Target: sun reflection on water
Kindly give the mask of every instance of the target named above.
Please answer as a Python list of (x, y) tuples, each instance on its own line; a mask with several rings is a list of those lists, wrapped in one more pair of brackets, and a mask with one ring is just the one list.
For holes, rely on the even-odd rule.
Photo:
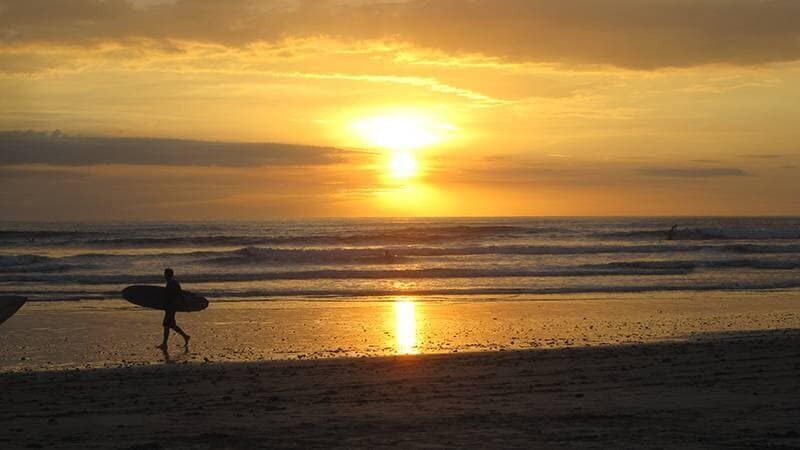
[(409, 297), (400, 297), (395, 301), (394, 305), (396, 320), (396, 328), (397, 354), (417, 354), (417, 335), (415, 311), (415, 303)]

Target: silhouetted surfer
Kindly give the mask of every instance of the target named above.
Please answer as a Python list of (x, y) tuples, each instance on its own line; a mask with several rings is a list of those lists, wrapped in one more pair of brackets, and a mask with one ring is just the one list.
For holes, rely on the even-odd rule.
[(166, 280), (166, 288), (167, 292), (165, 310), (165, 314), (163, 322), (163, 342), (157, 347), (166, 352), (170, 329), (174, 330), (184, 338), (185, 342), (185, 346), (188, 350), (188, 345), (190, 338), (176, 323), (176, 311), (178, 302), (183, 302), (182, 290), (180, 284), (174, 276), (174, 271), (170, 268), (164, 269), (164, 276)]
[(677, 228), (678, 226), (679, 225), (675, 224), (668, 230), (666, 238), (668, 240), (673, 240), (676, 232), (677, 232)]

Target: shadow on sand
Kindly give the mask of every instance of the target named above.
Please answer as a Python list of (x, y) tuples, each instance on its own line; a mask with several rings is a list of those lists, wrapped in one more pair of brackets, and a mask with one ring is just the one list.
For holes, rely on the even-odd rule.
[(347, 359), (205, 364), (174, 364), (117, 369), (1, 374), (4, 431), (0, 432), (0, 444), (136, 447), (292, 447), (415, 446), (498, 447), (575, 446), (643, 448), (676, 447), (718, 448), (799, 445), (800, 330), (779, 330), (767, 332), (718, 333), (692, 336), (691, 341), (572, 349)]

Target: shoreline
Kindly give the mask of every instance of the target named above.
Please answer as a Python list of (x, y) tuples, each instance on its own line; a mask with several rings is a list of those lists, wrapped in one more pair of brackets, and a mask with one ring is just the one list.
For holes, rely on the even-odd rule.
[[(540, 291), (512, 289), (458, 290), (453, 289), (416, 291), (412, 290), (398, 291), (394, 290), (378, 291), (333, 291), (329, 292), (311, 291), (307, 292), (295, 291), (271, 291), (267, 293), (255, 293), (248, 295), (235, 294), (221, 297), (216, 301), (220, 303), (233, 303), (264, 302), (267, 297), (282, 302), (337, 302), (347, 299), (352, 302), (390, 302), (397, 297), (417, 297), (434, 301), (490, 301), (501, 301), (509, 299), (516, 299), (520, 301), (541, 301), (571, 299), (603, 299), (645, 297), (724, 295), (735, 296), (745, 296), (753, 294), (773, 294), (800, 293), (800, 281), (786, 283), (779, 286), (769, 285), (734, 286), (726, 287), (721, 285), (692, 287), (688, 286), (656, 288), (645, 288), (633, 287), (629, 289), (621, 288), (599, 289), (592, 288), (582, 289), (557, 289)], [(68, 297), (43, 299), (23, 290), (0, 292), (0, 295), (26, 297), (29, 303), (92, 302), (114, 301), (121, 299), (120, 292), (124, 287), (114, 285), (120, 289), (103, 294), (83, 297)], [(194, 284), (194, 289), (202, 289), (202, 285)], [(201, 292), (214, 299), (213, 293)]]
[(789, 447), (800, 445), (800, 403), (796, 402), (800, 383), (800, 329), (706, 334), (696, 341), (623, 345), (606, 347), (378, 357), (147, 366), (131, 368), (1, 374), (3, 405), (0, 418), (6, 426), (0, 433), (0, 443), (11, 448), (46, 446), (93, 448), (342, 447), (421, 447), (432, 444), (463, 447), (591, 446), (653, 448), (674, 447), (721, 448), (767, 446)]
[[(210, 304), (224, 304), (270, 302), (297, 303), (310, 302), (325, 303), (329, 302), (370, 303), (395, 302), (398, 297), (414, 297), (426, 302), (446, 302), (450, 303), (500, 301), (534, 301), (538, 302), (571, 300), (576, 301), (607, 300), (622, 300), (644, 298), (669, 298), (678, 296), (691, 297), (707, 296), (744, 298), (759, 295), (782, 294), (796, 294), (800, 298), (800, 287), (751, 288), (743, 287), (735, 287), (728, 289), (724, 288), (703, 290), (674, 288), (659, 290), (604, 291), (547, 292), (547, 293), (524, 292), (452, 293), (426, 293), (420, 294), (414, 291), (396, 291), (392, 294), (363, 294), (353, 293), (313, 295), (308, 294), (288, 295), (280, 293), (267, 295), (261, 293), (250, 296), (210, 297)], [(47, 304), (89, 302), (105, 302), (123, 300), (121, 293), (123, 286), (114, 286), (120, 288), (107, 296), (97, 297), (52, 298), (48, 299), (26, 297), (29, 304)], [(25, 291), (9, 291), (2, 294), (8, 296), (25, 296)], [(151, 285), (160, 286), (159, 282)]]

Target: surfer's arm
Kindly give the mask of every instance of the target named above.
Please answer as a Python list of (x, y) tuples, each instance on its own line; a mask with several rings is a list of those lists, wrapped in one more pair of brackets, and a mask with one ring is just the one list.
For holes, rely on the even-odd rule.
[(176, 282), (171, 282), (173, 283), (168, 283), (166, 287), (168, 291), (168, 296), (167, 296), (169, 300), (173, 306), (179, 302), (183, 302), (183, 293), (180, 284)]
[(177, 306), (178, 305), (185, 303), (185, 299), (183, 293), (183, 291), (179, 283), (175, 283), (173, 300)]

